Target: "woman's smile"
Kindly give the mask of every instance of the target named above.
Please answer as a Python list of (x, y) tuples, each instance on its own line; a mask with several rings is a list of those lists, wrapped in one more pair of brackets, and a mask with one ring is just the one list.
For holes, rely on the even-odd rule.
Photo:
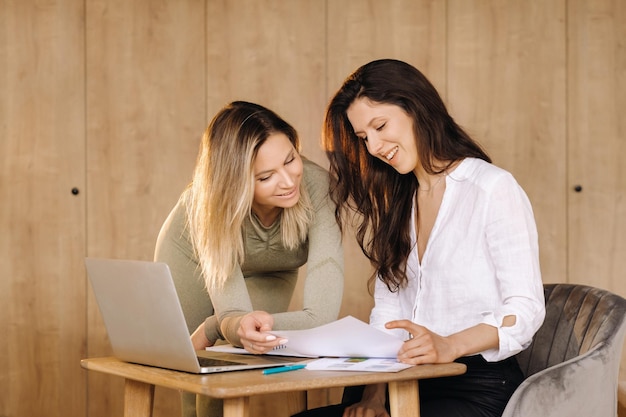
[(389, 161), (391, 161), (396, 154), (399, 149), (398, 145), (397, 147), (396, 145), (392, 150), (385, 155), (385, 158)]
[(294, 187), (293, 189), (289, 191), (282, 194), (279, 194), (278, 197), (286, 198), (290, 198), (295, 195), (296, 195), (298, 191), (298, 187)]

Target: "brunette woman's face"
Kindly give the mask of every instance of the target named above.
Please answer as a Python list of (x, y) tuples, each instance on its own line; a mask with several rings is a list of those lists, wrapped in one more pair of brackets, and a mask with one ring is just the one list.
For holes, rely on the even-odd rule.
[(391, 166), (402, 174), (414, 172), (418, 164), (418, 156), (412, 118), (398, 105), (374, 102), (366, 98), (358, 98), (347, 108), (347, 116), (357, 137), (365, 141), (368, 152)]
[(269, 136), (265, 142), (260, 147), (253, 165), (255, 183), (252, 207), (257, 215), (267, 215), (279, 209), (292, 207), (298, 202), (300, 195), (300, 188), (303, 172), (303, 165), (301, 157), (286, 135), (282, 133), (277, 133)]

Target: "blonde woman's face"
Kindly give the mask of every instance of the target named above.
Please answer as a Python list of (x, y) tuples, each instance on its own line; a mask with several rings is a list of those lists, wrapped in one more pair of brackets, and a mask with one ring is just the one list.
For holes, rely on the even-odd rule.
[(300, 188), (303, 172), (303, 165), (300, 155), (289, 140), (287, 136), (281, 133), (270, 135), (259, 149), (253, 165), (254, 179), (255, 177), (254, 198), (251, 208), (266, 225), (266, 219), (272, 222), (278, 215), (281, 209), (293, 207), (298, 202), (300, 195)]

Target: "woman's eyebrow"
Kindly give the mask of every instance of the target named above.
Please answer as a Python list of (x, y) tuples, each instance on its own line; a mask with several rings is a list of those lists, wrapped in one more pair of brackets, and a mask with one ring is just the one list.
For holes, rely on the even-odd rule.
[[(271, 169), (265, 170), (254, 174), (255, 177), (265, 174), (267, 174), (275, 171), (275, 169), (273, 168)], [(283, 162), (285, 162), (292, 156), (295, 151), (292, 148), (285, 157)]]
[[(384, 119), (386, 117), (384, 116), (373, 116), (365, 126), (366, 127), (373, 127), (380, 119)], [(354, 133), (357, 134), (361, 133), (365, 133), (366, 132), (354, 130)]]

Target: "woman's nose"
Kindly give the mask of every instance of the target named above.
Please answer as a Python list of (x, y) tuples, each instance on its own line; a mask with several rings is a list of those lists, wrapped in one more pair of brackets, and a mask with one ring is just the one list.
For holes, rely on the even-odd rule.
[(370, 154), (375, 156), (379, 154), (382, 149), (383, 143), (376, 135), (372, 135), (367, 137), (367, 148)]
[(282, 185), (287, 188), (293, 186), (295, 182), (294, 181), (290, 173), (286, 170), (282, 170), (281, 175), (280, 173), (281, 179), (281, 185)]

